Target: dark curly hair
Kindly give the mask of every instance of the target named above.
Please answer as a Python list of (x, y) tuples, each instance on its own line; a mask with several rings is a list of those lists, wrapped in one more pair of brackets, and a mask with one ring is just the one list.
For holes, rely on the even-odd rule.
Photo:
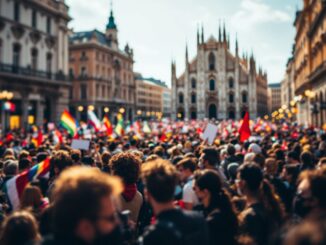
[(122, 152), (124, 153), (119, 153), (115, 155), (110, 159), (109, 166), (112, 174), (121, 177), (124, 183), (127, 184), (132, 184), (137, 182), (139, 178), (141, 161), (139, 157), (132, 153), (128, 152)]

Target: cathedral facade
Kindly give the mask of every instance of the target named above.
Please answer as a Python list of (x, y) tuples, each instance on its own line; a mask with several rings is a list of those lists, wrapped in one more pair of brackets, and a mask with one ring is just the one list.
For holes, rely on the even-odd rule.
[(197, 30), (197, 56), (189, 62), (187, 47), (185, 58), (186, 66), (185, 70), (179, 78), (176, 74), (176, 67), (175, 62), (172, 62), (172, 119), (198, 119), (211, 118), (220, 119), (240, 119), (247, 110), (251, 118), (262, 117), (267, 114), (267, 73), (260, 68), (256, 70), (256, 62), (253, 53), (249, 58), (247, 55), (239, 56), (239, 49), (237, 39), (235, 46), (235, 54), (232, 54), (230, 47), (230, 42), (224, 26), (223, 31), (219, 27), (219, 35), (218, 40), (212, 36), (205, 42), (203, 27), (201, 33)]

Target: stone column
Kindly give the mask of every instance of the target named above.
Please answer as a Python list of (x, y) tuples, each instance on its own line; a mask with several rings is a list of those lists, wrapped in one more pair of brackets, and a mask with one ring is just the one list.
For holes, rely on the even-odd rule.
[(21, 127), (26, 129), (28, 124), (28, 109), (29, 103), (28, 94), (26, 93), (22, 93), (21, 96), (22, 96), (21, 101), (21, 108), (22, 112), (21, 121)]

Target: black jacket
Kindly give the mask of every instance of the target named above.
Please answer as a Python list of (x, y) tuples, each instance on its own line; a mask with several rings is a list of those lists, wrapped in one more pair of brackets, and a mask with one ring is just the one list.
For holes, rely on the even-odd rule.
[(178, 209), (172, 209), (161, 213), (157, 216), (157, 220), (155, 225), (149, 226), (142, 236), (139, 240), (139, 245), (167, 245), (165, 244), (174, 245), (191, 245), (193, 244), (208, 245), (209, 243), (208, 227), (202, 215), (196, 212), (189, 211), (185, 211)]

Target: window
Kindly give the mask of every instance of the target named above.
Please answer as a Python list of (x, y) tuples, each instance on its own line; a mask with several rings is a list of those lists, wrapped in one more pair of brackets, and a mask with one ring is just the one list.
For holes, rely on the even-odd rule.
[(87, 84), (81, 84), (81, 88), (80, 86), (81, 92), (80, 90), (81, 99), (87, 99)]
[(234, 103), (234, 95), (235, 94), (231, 93), (229, 95), (229, 103)]
[(69, 75), (70, 79), (73, 79), (74, 77), (74, 73), (73, 68), (70, 68), (69, 71)]
[(210, 91), (214, 91), (215, 89), (215, 80), (213, 79), (212, 78), (209, 82), (209, 89)]
[(87, 76), (86, 67), (81, 67), (81, 76), (83, 77)]
[(47, 73), (51, 73), (52, 71), (52, 55), (51, 53), (47, 53), (46, 58), (46, 69)]
[(36, 10), (33, 10), (32, 13), (32, 27), (36, 29), (37, 27), (37, 14)]
[(46, 30), (48, 34), (51, 34), (51, 18), (49, 17), (47, 17), (46, 26)]
[(184, 99), (183, 94), (180, 93), (179, 96), (179, 103), (182, 104), (184, 103)]
[(34, 47), (31, 51), (31, 66), (32, 70), (37, 70), (38, 64), (38, 50), (35, 48)]
[(234, 82), (233, 78), (229, 78), (229, 87), (230, 89), (234, 88)]
[(242, 101), (243, 103), (247, 103), (247, 94), (244, 90), (244, 92), (242, 92)]
[(18, 2), (15, 2), (14, 5), (14, 21), (19, 22), (20, 18), (20, 6)]
[(20, 63), (20, 56), (21, 48), (20, 44), (14, 44), (13, 47), (13, 66), (18, 67), (19, 67)]
[(210, 53), (209, 56), (208, 60), (209, 64), (209, 69), (210, 71), (215, 70), (215, 57), (213, 53)]
[(194, 90), (196, 87), (196, 79), (193, 78), (191, 81), (191, 86)]
[(194, 104), (196, 103), (196, 94), (192, 94), (191, 97), (191, 103)]

